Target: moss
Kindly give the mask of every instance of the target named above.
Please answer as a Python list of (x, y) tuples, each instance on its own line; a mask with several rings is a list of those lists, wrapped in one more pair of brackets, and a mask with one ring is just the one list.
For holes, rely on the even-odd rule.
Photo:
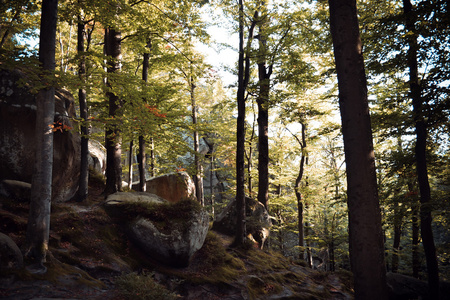
[(203, 246), (195, 255), (191, 264), (191, 271), (183, 273), (173, 274), (183, 278), (187, 281), (196, 284), (201, 284), (206, 283), (217, 284), (230, 283), (236, 280), (245, 272), (245, 264), (241, 259), (234, 257), (229, 253), (228, 253), (215, 233), (209, 231), (206, 238)]
[(116, 278), (115, 282), (119, 292), (121, 299), (144, 300), (155, 300), (159, 299), (170, 300), (179, 298), (177, 296), (162, 285), (155, 282), (150, 274), (137, 275), (136, 273), (131, 273), (127, 274), (124, 274)]

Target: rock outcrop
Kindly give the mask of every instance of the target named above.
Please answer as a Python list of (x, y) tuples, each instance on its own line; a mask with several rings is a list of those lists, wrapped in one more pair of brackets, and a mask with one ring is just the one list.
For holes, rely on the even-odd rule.
[(96, 171), (99, 174), (103, 174), (104, 176), (106, 169), (106, 148), (99, 142), (95, 140), (91, 139), (89, 139), (88, 149), (89, 151), (89, 167)]
[[(27, 76), (18, 71), (12, 71), (0, 70), (0, 180), (15, 180), (30, 183), (34, 170), (36, 135), (35, 131), (36, 113), (36, 94), (31, 91), (34, 87), (30, 84), (21, 84), (22, 81), (27, 81)], [(52, 201), (61, 202), (69, 200), (75, 195), (78, 185), (80, 158), (80, 139), (78, 133), (68, 129), (73, 127), (71, 119), (76, 117), (73, 96), (67, 91), (57, 88), (55, 96), (55, 122), (53, 164)]]
[(5, 272), (11, 270), (17, 270), (23, 268), (23, 257), (21, 252), (19, 248), (12, 239), (8, 236), (0, 232), (0, 273)]
[[(247, 234), (251, 235), (250, 238), (255, 240), (259, 244), (260, 248), (263, 248), (265, 242), (268, 237), (272, 223), (269, 215), (263, 204), (256, 200), (247, 197), (245, 198), (246, 206), (246, 224)], [(219, 215), (218, 214), (213, 224), (212, 229), (218, 232), (229, 235), (234, 235), (236, 231), (237, 218), (236, 201), (234, 198)]]
[(209, 219), (207, 212), (194, 200), (183, 200), (176, 203), (171, 203), (159, 196), (144, 192), (128, 193), (119, 192), (111, 195), (106, 200), (104, 205), (105, 209), (110, 216), (125, 227), (128, 237), (150, 258), (170, 266), (179, 267), (186, 267), (194, 253), (202, 247), (208, 231)]
[[(165, 199), (170, 202), (175, 203), (181, 200), (186, 199), (190, 199), (195, 197), (195, 186), (192, 180), (189, 175), (185, 172), (179, 172), (177, 173), (173, 173), (149, 179), (146, 183), (146, 192), (157, 195)], [(134, 184), (133, 187), (134, 190), (138, 190), (138, 184)]]

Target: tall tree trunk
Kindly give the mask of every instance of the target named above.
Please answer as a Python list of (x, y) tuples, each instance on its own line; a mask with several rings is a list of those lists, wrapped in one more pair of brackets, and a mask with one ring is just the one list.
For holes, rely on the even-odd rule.
[(35, 265), (31, 266), (30, 270), (37, 273), (45, 273), (47, 269), (43, 264), (46, 260), (48, 249), (52, 187), (53, 147), (53, 135), (52, 126), (54, 122), (55, 93), (54, 82), (52, 82), (52, 74), (55, 69), (55, 49), (58, 0), (43, 0), (40, 30), (39, 55), (42, 71), (42, 81), (47, 87), (39, 90), (36, 101), (36, 158), (32, 180), (30, 209), (27, 227), (26, 238), (25, 255), (34, 261)]
[(381, 224), (381, 215), (378, 197), (376, 171), (367, 93), (367, 88), (359, 29), (357, 17), (356, 0), (329, 0), (330, 12), (330, 23), (338, 81), (340, 106), (345, 157), (347, 169), (349, 228), (349, 243), (351, 266), (354, 277), (355, 299), (387, 299), (386, 269), (385, 264), (383, 235)]
[(122, 106), (122, 102), (114, 92), (114, 89), (112, 77), (119, 71), (120, 67), (119, 63), (121, 54), (121, 33), (113, 28), (107, 28), (105, 31), (105, 53), (107, 57), (107, 70), (108, 76), (106, 84), (108, 89), (107, 96), (109, 99), (109, 117), (114, 119), (112, 124), (108, 124), (105, 136), (105, 142), (107, 154), (106, 165), (106, 186), (104, 192), (105, 196), (122, 190), (122, 177), (121, 154), (121, 146), (122, 142), (121, 133), (119, 128), (119, 124), (116, 123)]
[(236, 151), (236, 199), (237, 219), (235, 239), (233, 244), (236, 246), (242, 246), (244, 243), (246, 230), (245, 225), (245, 172), (244, 174), (245, 163), (245, 97), (247, 74), (249, 65), (245, 64), (246, 60), (244, 50), (244, 17), (243, 0), (239, 0), (239, 17), (239, 47), (238, 70), (238, 79), (237, 102), (238, 113), (236, 135), (237, 140)]
[(417, 34), (415, 27), (416, 18), (410, 0), (403, 0), (404, 12), (406, 20), (406, 27), (409, 34), (407, 35), (409, 48), (408, 53), (410, 95), (412, 99), (413, 109), (413, 116), (415, 124), (416, 140), (415, 151), (416, 167), (420, 196), (420, 224), (422, 240), (426, 259), (430, 297), (433, 299), (439, 299), (439, 271), (432, 229), (432, 214), (431, 193), (428, 178), (426, 155), (427, 139), (427, 126), (425, 118), (424, 105), (424, 101), (419, 81), (417, 51), (418, 51)]
[(190, 89), (192, 112), (192, 121), (194, 128), (193, 136), (194, 156), (195, 171), (194, 180), (194, 184), (196, 189), (196, 193), (197, 201), (199, 201), (202, 206), (204, 206), (203, 185), (203, 181), (202, 170), (201, 162), (199, 156), (199, 135), (198, 131), (195, 127), (197, 126), (197, 108), (195, 94), (195, 89), (196, 87), (193, 80), (194, 80), (192, 75), (189, 80), (190, 82)]
[[(142, 133), (139, 135), (139, 152), (137, 157), (138, 161), (139, 175), (139, 189), (142, 193), (146, 191), (146, 185), (145, 170), (146, 160), (145, 139)], [(149, 61), (150, 57), (150, 53), (145, 52), (143, 56), (142, 80), (146, 83), (148, 82)], [(149, 37), (146, 47), (151, 51), (151, 40)], [(152, 169), (152, 177), (153, 175), (153, 167)]]
[[(86, 89), (82, 86), (78, 91), (80, 111), (80, 117), (82, 121), (81, 126), (81, 148), (80, 171), (80, 176), (77, 197), (77, 201), (81, 202), (86, 200), (88, 193), (88, 186), (89, 172), (88, 165), (89, 151), (88, 147), (89, 139), (88, 110), (86, 94)], [(85, 24), (80, 14), (78, 17), (77, 44), (77, 51), (80, 56), (79, 67), (79, 77), (83, 85), (86, 82), (86, 71), (85, 54), (84, 56), (85, 48), (84, 43), (86, 34), (85, 29)]]
[(258, 201), (264, 205), (267, 210), (268, 206), (269, 176), (269, 171), (268, 167), (269, 163), (268, 124), (269, 126), (269, 105), (270, 83), (270, 77), (272, 73), (272, 66), (266, 67), (267, 53), (267, 34), (268, 16), (265, 1), (261, 1), (261, 17), (259, 21), (259, 44), (257, 64), (258, 64), (259, 94), (257, 99), (258, 111), (258, 179)]

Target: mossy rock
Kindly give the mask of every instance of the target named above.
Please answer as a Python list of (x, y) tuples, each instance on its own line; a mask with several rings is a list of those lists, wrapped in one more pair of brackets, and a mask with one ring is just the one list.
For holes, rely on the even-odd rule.
[(209, 218), (207, 213), (196, 201), (187, 199), (176, 203), (171, 203), (155, 195), (148, 193), (122, 193), (113, 194), (109, 196), (104, 204), (105, 211), (117, 222), (123, 225), (126, 230), (129, 239), (132, 241), (151, 258), (166, 264), (177, 267), (184, 267), (188, 265), (190, 259), (194, 253), (202, 247), (209, 227)]

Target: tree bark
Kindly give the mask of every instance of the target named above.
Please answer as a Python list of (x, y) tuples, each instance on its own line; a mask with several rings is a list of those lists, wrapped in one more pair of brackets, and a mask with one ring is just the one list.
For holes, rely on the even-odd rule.
[(244, 17), (243, 0), (239, 0), (239, 47), (238, 70), (238, 79), (237, 102), (238, 113), (236, 135), (237, 140), (236, 153), (236, 203), (237, 215), (236, 234), (233, 244), (238, 247), (244, 244), (246, 230), (245, 225), (245, 176), (244, 172), (245, 164), (245, 97), (246, 83), (248, 68), (248, 64), (245, 64), (244, 43)]
[(195, 85), (193, 81), (193, 76), (191, 76), (189, 82), (190, 80), (191, 107), (192, 105), (192, 121), (194, 128), (193, 136), (194, 156), (195, 171), (194, 178), (194, 184), (196, 189), (196, 193), (197, 201), (204, 207), (203, 184), (202, 168), (199, 156), (199, 135), (198, 131), (195, 127), (197, 124), (197, 108), (195, 94)]
[(258, 62), (259, 94), (257, 99), (258, 111), (258, 183), (258, 201), (260, 202), (268, 209), (269, 174), (269, 168), (268, 170), (269, 160), (268, 127), (269, 123), (269, 105), (270, 83), (270, 77), (272, 73), (272, 66), (266, 67), (267, 57), (267, 28), (268, 18), (265, 5), (265, 1), (262, 1), (261, 7), (262, 13), (259, 22), (259, 39)]
[(303, 178), (305, 162), (306, 162), (306, 125), (301, 122), (301, 140), (294, 134), (286, 127), (286, 128), (297, 141), (299, 143), (301, 150), (301, 158), (299, 168), (299, 172), (296, 178), (294, 187), (295, 195), (297, 200), (298, 218), (298, 241), (300, 249), (299, 255), (299, 259), (304, 259), (305, 250), (304, 243), (304, 232), (303, 215), (303, 211), (304, 207), (303, 202), (301, 191), (300, 192), (302, 178)]
[(329, 0), (330, 10), (330, 25), (337, 73), (339, 92), (339, 102), (341, 114), (345, 157), (347, 169), (348, 204), (349, 222), (349, 243), (351, 266), (354, 277), (355, 299), (387, 299), (386, 269), (385, 265), (383, 236), (381, 224), (381, 213), (378, 199), (377, 182), (368, 101), (366, 80), (355, 0)]
[[(88, 114), (88, 110), (86, 92), (86, 90), (83, 85), (78, 91), (81, 123), (81, 148), (80, 171), (80, 176), (77, 197), (77, 201), (81, 202), (86, 200), (88, 196), (88, 188), (89, 170), (88, 165), (89, 151), (88, 147), (89, 139)], [(84, 84), (86, 80), (86, 71), (85, 54), (84, 56), (85, 48), (84, 43), (86, 34), (85, 29), (85, 24), (80, 15), (78, 17), (77, 44), (77, 50), (79, 57), (79, 75), (80, 81)]]
[(109, 116), (112, 120), (112, 124), (108, 124), (105, 136), (105, 144), (107, 153), (106, 166), (106, 186), (104, 192), (105, 196), (122, 190), (122, 176), (121, 153), (121, 147), (122, 141), (121, 134), (117, 120), (122, 106), (122, 102), (114, 92), (113, 80), (112, 77), (119, 71), (120, 67), (119, 63), (121, 55), (121, 33), (113, 28), (107, 28), (105, 31), (105, 53), (107, 57), (107, 69), (108, 77), (106, 83), (108, 89), (107, 96), (109, 99)]
[[(137, 157), (138, 161), (139, 175), (139, 190), (145, 193), (146, 189), (146, 185), (145, 170), (146, 160), (145, 139), (142, 133), (139, 136), (139, 152)], [(142, 80), (146, 83), (148, 82), (148, 75), (149, 65), (150, 53), (144, 53), (143, 58)], [(146, 47), (151, 51), (151, 40), (149, 37)], [(153, 175), (153, 167), (152, 169), (152, 177)]]
[(432, 229), (432, 216), (431, 193), (428, 178), (426, 155), (427, 139), (427, 124), (425, 118), (424, 105), (424, 101), (419, 81), (417, 51), (418, 53), (417, 33), (415, 27), (416, 18), (410, 0), (403, 0), (404, 11), (406, 22), (406, 28), (409, 34), (407, 35), (409, 48), (407, 57), (409, 70), (410, 95), (412, 99), (413, 109), (413, 116), (415, 124), (416, 140), (415, 151), (416, 167), (420, 196), (420, 226), (423, 245), (426, 259), (430, 297), (433, 299), (439, 299), (439, 271)]
[(401, 211), (399, 206), (397, 202), (395, 202), (394, 205), (394, 234), (393, 243), (392, 266), (392, 271), (393, 273), (397, 273), (399, 264), (399, 257), (400, 245), (402, 229), (402, 224), (403, 212)]
[(39, 91), (36, 100), (36, 159), (32, 181), (30, 210), (28, 220), (26, 236), (25, 256), (29, 257), (35, 264), (36, 268), (32, 267), (33, 271), (40, 273), (46, 273), (46, 268), (43, 264), (46, 260), (48, 249), (52, 187), (53, 147), (53, 132), (52, 127), (54, 123), (55, 93), (54, 82), (52, 82), (53, 74), (55, 67), (55, 49), (58, 0), (43, 0), (40, 30), (39, 55), (42, 71), (42, 82), (47, 86)]

